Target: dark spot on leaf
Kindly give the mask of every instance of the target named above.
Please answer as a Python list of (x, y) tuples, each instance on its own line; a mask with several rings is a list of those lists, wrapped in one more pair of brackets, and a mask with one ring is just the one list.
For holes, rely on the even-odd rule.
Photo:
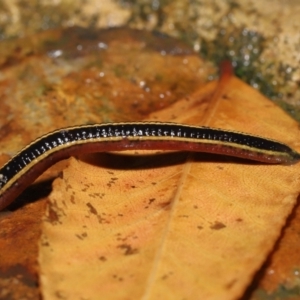
[(188, 218), (190, 216), (186, 215), (179, 215), (179, 217), (184, 218)]
[(222, 229), (226, 227), (226, 225), (221, 222), (217, 221), (215, 223), (210, 226), (210, 228), (214, 230), (218, 230)]
[(48, 220), (51, 224), (60, 223), (61, 223), (59, 219), (59, 215), (58, 211), (63, 213), (63, 210), (59, 209), (56, 204), (57, 203), (50, 203), (48, 207), (49, 207), (48, 210), (48, 218), (47, 222)]
[(67, 184), (66, 189), (67, 192), (69, 189), (72, 189), (72, 186), (69, 184)]
[(169, 278), (173, 273), (174, 272), (170, 272), (166, 274), (161, 277), (162, 280), (165, 280)]
[(72, 204), (75, 204), (75, 199), (74, 195), (71, 195), (70, 200)]
[(139, 251), (135, 248), (132, 248), (132, 246), (128, 244), (120, 244), (122, 245), (118, 245), (117, 248), (125, 250), (124, 251), (124, 255), (131, 255), (139, 253), (137, 252)]
[(165, 209), (169, 207), (171, 203), (171, 201), (166, 201), (168, 202), (163, 202), (159, 204), (159, 208), (160, 207)]
[(115, 279), (119, 281), (123, 281), (123, 278), (118, 276), (119, 275), (114, 274), (112, 277)]
[(152, 199), (149, 199), (148, 203), (149, 205), (157, 199), (154, 198), (150, 198)]
[(226, 289), (230, 289), (234, 286), (237, 281), (238, 280), (234, 279), (232, 280), (227, 284), (226, 285)]
[(98, 214), (97, 211), (91, 203), (88, 203), (86, 204), (89, 209), (90, 213), (97, 215)]
[(82, 240), (87, 237), (87, 233), (85, 232), (81, 234), (76, 234), (75, 236), (81, 240)]

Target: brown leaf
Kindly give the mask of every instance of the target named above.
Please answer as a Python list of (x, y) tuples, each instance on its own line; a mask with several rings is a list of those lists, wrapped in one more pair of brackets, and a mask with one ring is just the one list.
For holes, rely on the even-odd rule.
[[(99, 297), (99, 293), (106, 299), (234, 299), (241, 296), (268, 255), (296, 201), (299, 190), (299, 164), (289, 166), (256, 164), (237, 159), (197, 153), (169, 153), (144, 157), (102, 154), (81, 160), (71, 158), (69, 168), (64, 171), (63, 178), (56, 180), (51, 198), (50, 209), (55, 218), (49, 215), (45, 219), (39, 260), (41, 265), (43, 294), (46, 299), (65, 297), (74, 299)], [(205, 125), (242, 131), (277, 139), (297, 148), (298, 125), (277, 107), (257, 92), (236, 78), (227, 77), (219, 84), (212, 82), (170, 107), (152, 115), (150, 119), (202, 125), (201, 120), (205, 119)]]
[[(210, 63), (204, 63), (190, 48), (174, 39), (141, 31), (128, 29), (96, 30), (73, 27), (71, 28), (46, 31), (22, 39), (1, 41), (0, 56), (1, 77), (0, 102), (0, 162), (1, 166), (14, 154), (37, 137), (55, 129), (76, 124), (126, 120), (140, 120), (150, 112), (166, 107), (205, 81), (208, 75), (213, 69)], [(51, 190), (51, 180), (59, 175), (65, 164), (61, 162), (44, 173), (35, 184), (22, 194), (9, 208), (12, 213), (0, 212), (0, 297), (35, 299), (39, 296), (36, 259), (38, 251), (37, 242), (39, 237), (41, 217), (46, 203), (41, 203)], [(172, 53), (175, 48), (180, 54)], [(160, 55), (163, 50), (167, 55)]]

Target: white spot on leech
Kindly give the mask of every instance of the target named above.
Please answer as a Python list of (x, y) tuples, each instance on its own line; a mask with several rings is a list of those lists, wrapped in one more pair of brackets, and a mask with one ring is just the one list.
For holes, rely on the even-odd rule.
[[(133, 136), (137, 136), (138, 134), (138, 133), (135, 128), (133, 128), (132, 133)], [(130, 135), (130, 134), (129, 133), (129, 135)]]
[(0, 174), (0, 187), (2, 187), (8, 180), (8, 178), (2, 174)]
[(45, 145), (48, 149), (52, 149), (52, 148), (48, 142), (46, 142)]
[(1, 175), (0, 180), (1, 183), (6, 183), (7, 181), (7, 177), (2, 174), (0, 174)]
[(101, 134), (103, 137), (107, 137), (107, 134), (105, 129), (103, 129)]
[(108, 134), (108, 137), (113, 137), (114, 136), (112, 132), (112, 130), (110, 127), (108, 130), (107, 136)]
[(3, 175), (1, 176), (3, 176), (2, 181), (6, 183), (8, 181), (8, 177)]

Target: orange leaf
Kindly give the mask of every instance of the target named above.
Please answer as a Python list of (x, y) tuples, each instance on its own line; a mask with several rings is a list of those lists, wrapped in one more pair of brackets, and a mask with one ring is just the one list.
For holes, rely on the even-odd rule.
[[(55, 182), (48, 214), (45, 219), (39, 259), (42, 273), (42, 289), (45, 299), (64, 297), (72, 299), (88, 298), (121, 299), (200, 299), (234, 299), (241, 296), (251, 281), (255, 272), (263, 263), (278, 237), (287, 217), (294, 205), (299, 191), (299, 164), (290, 166), (257, 164), (237, 159), (197, 153), (166, 153), (161, 155), (150, 154), (145, 157), (126, 156), (119, 154), (100, 154), (79, 160), (72, 158), (62, 177)], [(298, 124), (257, 92), (236, 78), (224, 77), (222, 83), (211, 82), (187, 98), (176, 103), (171, 107), (152, 115), (150, 119), (202, 125), (203, 118), (206, 125), (242, 131), (277, 139), (297, 148), (295, 142), (298, 137)]]

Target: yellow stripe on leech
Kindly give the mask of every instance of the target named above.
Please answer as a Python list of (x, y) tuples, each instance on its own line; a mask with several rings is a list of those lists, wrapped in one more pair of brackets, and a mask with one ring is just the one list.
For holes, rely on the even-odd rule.
[(245, 150), (249, 152), (254, 153), (264, 154), (269, 156), (280, 157), (289, 157), (291, 156), (287, 153), (279, 151), (275, 151), (257, 148), (246, 145), (242, 145), (237, 143), (231, 142), (226, 142), (217, 140), (203, 139), (191, 138), (179, 137), (173, 136), (175, 137), (165, 136), (167, 137), (162, 136), (158, 137), (156, 136), (152, 136), (134, 137), (130, 136), (126, 139), (133, 141), (148, 141), (146, 140), (153, 141), (175, 141), (191, 143), (197, 144), (212, 145), (217, 145), (234, 148), (235, 149)]

